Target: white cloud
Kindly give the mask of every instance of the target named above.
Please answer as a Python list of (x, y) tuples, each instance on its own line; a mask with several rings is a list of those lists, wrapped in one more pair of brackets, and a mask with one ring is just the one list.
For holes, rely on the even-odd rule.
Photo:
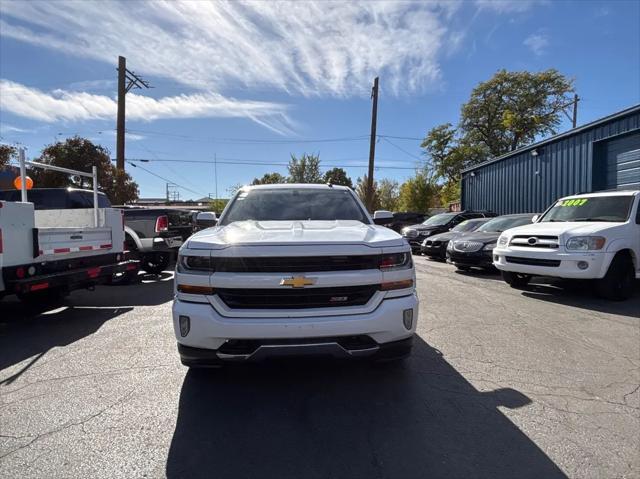
[(536, 56), (540, 56), (546, 53), (550, 43), (550, 39), (548, 35), (544, 33), (536, 33), (530, 35), (524, 40), (523, 44), (529, 48)]
[[(246, 117), (279, 133), (286, 132), (290, 126), (286, 106), (274, 103), (254, 101), (242, 101), (229, 98), (213, 92), (204, 92), (194, 94), (160, 98), (156, 99), (131, 93), (127, 94), (127, 120), (151, 121), (161, 119), (223, 117)], [(117, 112), (117, 103), (115, 99), (108, 96), (62, 90), (55, 90), (49, 93), (4, 79), (0, 81), (0, 109), (24, 117), (45, 122), (97, 120), (114, 120)]]
[(447, 22), (460, 3), (443, 0), (423, 3), (391, 2), (198, 2), (194, 1), (150, 2), (146, 1), (124, 2), (39, 2), (3, 1), (4, 20), (0, 24), (1, 35), (74, 55), (96, 59), (115, 64), (119, 54), (125, 55), (131, 68), (152, 77), (164, 77), (192, 87), (220, 93), (237, 89), (267, 88), (305, 96), (324, 95), (336, 96), (367, 95), (372, 78), (380, 74), (383, 89), (397, 93), (418, 91), (437, 85), (441, 76), (439, 61), (448, 33)]
[(527, 11), (537, 5), (544, 5), (549, 3), (548, 0), (475, 0), (476, 5), (480, 8), (485, 10), (489, 10), (500, 13), (521, 13)]

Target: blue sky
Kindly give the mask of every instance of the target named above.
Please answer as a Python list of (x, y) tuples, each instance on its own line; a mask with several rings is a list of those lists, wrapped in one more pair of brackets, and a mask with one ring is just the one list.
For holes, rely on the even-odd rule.
[(217, 162), (217, 196), (225, 198), (231, 185), (244, 184), (271, 170), (285, 174), (290, 154), (319, 153), (324, 166), (343, 166), (354, 179), (366, 172), (371, 106), (369, 95), (372, 81), (379, 74), (381, 89), (378, 118), (378, 135), (407, 138), (378, 138), (376, 178), (407, 179), (420, 159), (419, 139), (432, 127), (445, 122), (457, 123), (460, 106), (478, 82), (488, 79), (499, 69), (536, 71), (554, 67), (574, 79), (580, 101), (579, 125), (640, 102), (640, 1), (586, 2), (521, 0), (517, 1), (373, 2), (217, 3), (199, 2), (29, 2), (0, 0), (0, 142), (27, 146), (29, 157), (36, 157), (45, 145), (78, 133), (103, 145), (115, 155), (115, 103), (117, 55), (127, 56), (129, 68), (147, 79), (155, 88), (127, 94), (127, 158), (152, 160), (127, 169), (139, 184), (142, 197), (164, 196), (166, 177), (179, 185), (181, 199), (216, 194), (214, 164), (183, 161)]

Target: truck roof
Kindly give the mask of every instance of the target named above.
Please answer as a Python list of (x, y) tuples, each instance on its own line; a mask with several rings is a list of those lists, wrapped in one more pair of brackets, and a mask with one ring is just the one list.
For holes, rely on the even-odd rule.
[(612, 190), (608, 191), (602, 191), (590, 193), (584, 193), (572, 195), (568, 195), (564, 197), (557, 199), (562, 200), (570, 198), (592, 197), (603, 196), (634, 196), (640, 194), (640, 190)]
[(243, 190), (264, 189), (285, 189), (289, 188), (304, 189), (324, 189), (328, 190), (331, 189), (350, 190), (351, 188), (344, 186), (338, 185), (320, 184), (288, 183), (283, 184), (275, 184), (253, 185), (245, 186), (242, 188)]

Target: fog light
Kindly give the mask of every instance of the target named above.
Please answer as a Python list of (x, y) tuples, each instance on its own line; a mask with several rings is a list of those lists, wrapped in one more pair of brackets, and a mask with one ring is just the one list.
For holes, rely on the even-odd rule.
[(586, 270), (589, 266), (589, 263), (585, 261), (579, 261), (577, 264), (578, 268), (582, 270)]
[(181, 316), (183, 315), (179, 316), (179, 323), (180, 333), (182, 337), (186, 337), (190, 330), (190, 318), (187, 316)]
[(493, 255), (493, 261), (495, 262), (499, 262), (500, 258), (499, 255)]
[(27, 270), (28, 275), (31, 276), (35, 275), (36, 271), (36, 270), (35, 266), (30, 266)]
[(413, 321), (413, 309), (405, 309), (407, 310), (403, 310), (403, 323), (406, 329), (409, 330), (411, 329)]

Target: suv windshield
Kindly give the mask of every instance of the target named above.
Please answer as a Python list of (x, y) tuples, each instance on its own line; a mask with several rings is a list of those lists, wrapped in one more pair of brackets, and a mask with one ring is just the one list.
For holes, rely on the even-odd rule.
[(610, 222), (624, 222), (628, 219), (633, 202), (634, 196), (596, 196), (590, 197), (572, 198), (560, 200), (544, 215), (540, 222), (578, 222), (587, 221)]
[(456, 216), (456, 213), (445, 213), (443, 214), (438, 214), (431, 217), (422, 223), (424, 225), (437, 226), (441, 226), (447, 224), (452, 218)]
[(291, 188), (275, 188), (271, 189), (257, 189), (239, 192), (219, 223), (225, 226), (233, 222), (249, 220), (262, 221), (290, 221), (323, 220), (327, 221), (342, 220), (354, 220), (369, 224), (367, 216), (358, 204), (350, 191), (341, 189)]
[(502, 232), (508, 229), (531, 223), (533, 215), (528, 216), (515, 216), (497, 217), (480, 226), (476, 231), (481, 232)]

